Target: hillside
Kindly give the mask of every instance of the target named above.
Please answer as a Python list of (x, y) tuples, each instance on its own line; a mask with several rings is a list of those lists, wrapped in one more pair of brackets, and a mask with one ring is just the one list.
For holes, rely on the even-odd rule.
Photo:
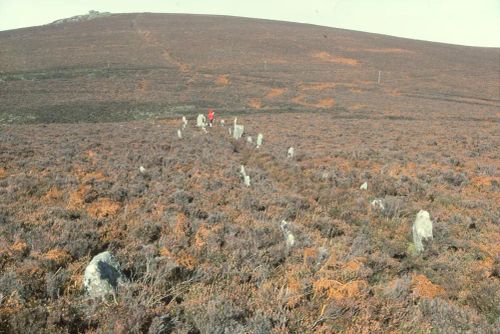
[[(283, 22), (218, 16), (151, 14), (116, 14), (85, 21), (0, 32), (0, 93), (2, 100), (0, 107), (0, 123), (102, 121), (130, 120), (151, 117), (162, 118), (202, 109), (211, 106), (225, 112), (257, 112), (269, 110), (307, 111), (312, 110), (349, 111), (350, 115), (378, 114), (396, 117), (445, 117), (490, 118), (500, 105), (498, 49), (466, 47), (418, 41), (316, 26)], [(376, 84), (381, 70), (381, 84)]]
[[(186, 334), (385, 333), (400, 334), (497, 333), (500, 326), (500, 156), (498, 76), (498, 49), (474, 48), (423, 42), (307, 25), (229, 17), (151, 14), (114, 15), (0, 33), (0, 333), (115, 333)], [(101, 299), (91, 299), (85, 287), (87, 264), (103, 251), (109, 251), (119, 264), (120, 282), (113, 294)], [(416, 248), (413, 225), (419, 210), (429, 211), (433, 237), (424, 241), (421, 252)], [(216, 107), (216, 123), (204, 131), (195, 125), (197, 112), (205, 113), (208, 107)], [(236, 140), (229, 134), (235, 116), (244, 129), (243, 138)], [(241, 175), (242, 164), (251, 181), (247, 187)], [(259, 132), (264, 138), (260, 149), (255, 146)], [(184, 129), (180, 115), (189, 119)], [(286, 156), (291, 146), (295, 156)]]

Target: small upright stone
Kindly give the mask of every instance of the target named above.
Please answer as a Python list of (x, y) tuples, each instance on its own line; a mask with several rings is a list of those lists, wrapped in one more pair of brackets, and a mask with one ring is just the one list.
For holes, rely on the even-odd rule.
[(383, 211), (385, 208), (384, 201), (381, 199), (376, 199), (371, 202), (371, 206), (374, 208), (377, 208)]
[(294, 148), (292, 147), (290, 147), (287, 152), (287, 158), (293, 158), (294, 156)]
[(249, 187), (251, 186), (251, 182), (250, 177), (249, 175), (245, 175), (244, 178), (244, 182), (245, 186)]
[(263, 134), (261, 133), (259, 133), (257, 137), (257, 144), (256, 148), (260, 148), (262, 144), (263, 140)]
[(220, 123), (223, 128), (225, 125), (225, 120), (223, 119), (221, 119)]
[(421, 209), (418, 213), (415, 221), (412, 228), (414, 245), (417, 253), (421, 253), (424, 249), (422, 241), (429, 239), (433, 239), (433, 224), (430, 218), (429, 212)]
[(182, 116), (182, 125), (183, 129), (185, 129), (188, 123), (188, 122), (185, 116)]
[(177, 131), (177, 135), (179, 139), (182, 139), (182, 132), (179, 128)]
[(290, 224), (284, 220), (281, 221), (280, 227), (282, 230), (285, 237), (285, 241), (288, 247), (290, 248), (294, 246), (295, 242), (295, 237), (290, 230)]
[(247, 136), (247, 141), (248, 143), (252, 143), (253, 141), (251, 136), (249, 136), (248, 138)]
[(120, 266), (117, 260), (112, 255), (110, 252), (106, 251), (95, 256), (87, 266), (84, 273), (84, 287), (88, 295), (93, 298), (103, 298), (110, 294), (115, 294), (118, 285), (127, 283), (127, 280), (120, 270)]
[(142, 166), (140, 166), (139, 169), (140, 173), (142, 174), (146, 173), (146, 169)]
[(367, 182), (365, 182), (360, 186), (360, 190), (367, 190), (368, 186)]
[(236, 124), (235, 126), (234, 124), (233, 138), (236, 139), (240, 139), (242, 136), (244, 132), (244, 127), (245, 126)]
[(197, 127), (206, 127), (206, 118), (203, 114), (199, 114), (197, 117)]

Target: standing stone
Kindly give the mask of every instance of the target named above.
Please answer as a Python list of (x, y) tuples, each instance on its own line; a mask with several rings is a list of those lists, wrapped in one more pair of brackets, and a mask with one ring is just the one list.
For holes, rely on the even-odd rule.
[(367, 182), (365, 182), (360, 186), (360, 190), (367, 190), (368, 186)]
[(280, 226), (284, 234), (286, 243), (289, 248), (293, 247), (295, 243), (295, 238), (291, 231), (290, 232), (289, 223), (284, 220), (283, 219), (280, 225)]
[(240, 173), (243, 177), (247, 175), (246, 172), (244, 165), (241, 165), (240, 168)]
[(177, 135), (179, 139), (182, 139), (182, 133), (180, 129), (177, 130)]
[(95, 256), (87, 266), (84, 273), (84, 287), (89, 296), (93, 298), (103, 298), (108, 295), (116, 292), (118, 285), (127, 283), (127, 280), (120, 270), (120, 266), (117, 260), (113, 257), (111, 253), (106, 251)]
[(371, 202), (371, 206), (374, 208), (377, 208), (383, 211), (385, 208), (384, 201), (381, 199), (376, 199)]
[(230, 127), (229, 126), (228, 131), (229, 135), (232, 135), (232, 128)]
[(249, 136), (248, 138), (247, 136), (247, 141), (248, 143), (252, 143), (253, 141), (251, 136)]
[(139, 169), (140, 173), (143, 174), (147, 171), (146, 170), (143, 166), (140, 166)]
[(242, 136), (244, 132), (244, 127), (245, 126), (236, 124), (235, 126), (234, 124), (233, 138), (236, 139), (240, 139)]
[(287, 157), (289, 158), (293, 158), (294, 156), (294, 148), (292, 147), (290, 147), (287, 152)]
[(206, 127), (206, 118), (203, 114), (199, 114), (197, 117), (197, 127)]
[(245, 175), (244, 178), (244, 182), (245, 186), (250, 187), (251, 185), (250, 177), (249, 175)]
[(263, 137), (262, 133), (259, 133), (257, 137), (257, 146), (255, 147), (259, 148), (261, 147), (263, 139)]
[(188, 123), (188, 122), (185, 116), (182, 116), (182, 125), (183, 129), (185, 129)]
[(429, 239), (433, 239), (433, 224), (431, 220), (430, 221), (430, 216), (428, 212), (424, 210), (420, 210), (418, 213), (412, 229), (413, 235), (413, 240), (415, 248), (418, 253), (423, 252), (424, 248), (422, 241)]

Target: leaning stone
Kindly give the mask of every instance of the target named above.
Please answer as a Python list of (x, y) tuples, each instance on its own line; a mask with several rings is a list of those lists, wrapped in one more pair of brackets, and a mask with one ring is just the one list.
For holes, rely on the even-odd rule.
[(360, 190), (367, 190), (368, 186), (367, 182), (365, 182), (360, 186)]
[(257, 146), (255, 147), (259, 148), (261, 147), (263, 139), (263, 137), (262, 133), (259, 133), (257, 137)]
[(110, 252), (106, 251), (95, 256), (87, 266), (84, 273), (84, 287), (88, 295), (93, 298), (103, 298), (110, 294), (114, 294), (119, 285), (127, 283), (127, 280), (120, 270), (120, 265)]

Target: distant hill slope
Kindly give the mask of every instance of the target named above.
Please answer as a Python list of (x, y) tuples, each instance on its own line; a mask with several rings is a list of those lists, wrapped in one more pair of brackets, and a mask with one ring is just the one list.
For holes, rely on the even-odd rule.
[(194, 113), (213, 106), (220, 112), (251, 112), (295, 110), (300, 111), (331, 111), (350, 117), (382, 117), (407, 118), (423, 117), (477, 119), (497, 117), (500, 104), (499, 71), (499, 48), (479, 48), (433, 43), (303, 24), (222, 16), (166, 14), (114, 14), (89, 21), (58, 24), (0, 32), (0, 123), (106, 121), (116, 121), (152, 117), (167, 117), (184, 113)]

